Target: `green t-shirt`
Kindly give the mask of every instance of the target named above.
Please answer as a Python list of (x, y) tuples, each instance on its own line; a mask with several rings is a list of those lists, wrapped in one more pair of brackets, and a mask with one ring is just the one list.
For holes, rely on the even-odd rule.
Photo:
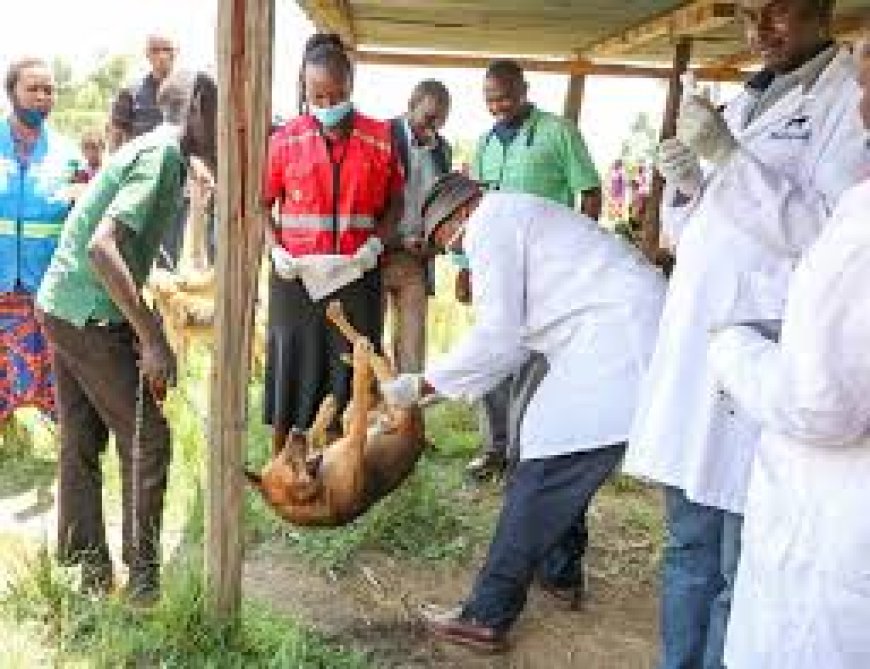
[(472, 167), (473, 176), (492, 189), (538, 195), (573, 208), (576, 193), (600, 187), (600, 178), (578, 129), (566, 120), (548, 112), (533, 108), (514, 140), (507, 147), (490, 131), (479, 139)]
[(130, 141), (113, 154), (85, 191), (68, 216), (55, 253), (37, 295), (37, 304), (44, 312), (81, 327), (89, 320), (124, 322), (124, 317), (92, 270), (87, 248), (101, 219), (109, 217), (128, 227), (134, 233), (122, 247), (121, 252), (138, 286), (144, 283), (153, 264), (165, 226), (177, 219), (182, 201), (182, 189), (185, 167), (177, 139), (163, 126)]

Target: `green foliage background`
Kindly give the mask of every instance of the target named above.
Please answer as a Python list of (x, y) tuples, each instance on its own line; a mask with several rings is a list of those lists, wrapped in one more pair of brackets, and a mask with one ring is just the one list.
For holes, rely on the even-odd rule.
[(131, 57), (127, 55), (113, 55), (103, 57), (92, 71), (83, 76), (75, 76), (71, 65), (66, 59), (56, 58), (52, 63), (56, 86), (56, 94), (55, 105), (51, 115), (51, 124), (59, 131), (73, 138), (79, 138), (83, 132), (90, 130), (103, 130), (107, 121), (112, 101), (119, 90), (128, 79), (131, 61)]

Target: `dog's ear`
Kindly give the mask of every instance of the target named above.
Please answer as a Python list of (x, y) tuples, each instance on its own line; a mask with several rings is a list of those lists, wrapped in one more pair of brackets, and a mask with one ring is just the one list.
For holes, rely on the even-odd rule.
[(262, 490), (262, 476), (257, 473), (247, 469), (243, 469), (244, 473), (246, 479), (251, 486), (258, 489)]

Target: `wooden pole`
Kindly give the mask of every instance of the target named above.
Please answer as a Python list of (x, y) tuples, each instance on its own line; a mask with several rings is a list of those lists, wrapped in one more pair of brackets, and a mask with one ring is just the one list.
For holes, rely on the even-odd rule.
[[(691, 58), (692, 45), (691, 38), (683, 37), (676, 43), (674, 57), (669, 83), (664, 116), (660, 135), (660, 139), (673, 137), (676, 131), (676, 125), (682, 91), (680, 76), (685, 73)], [(664, 189), (664, 181), (659, 172), (655, 169), (650, 195), (646, 209), (646, 217), (642, 223), (641, 248), (647, 257), (654, 262), (659, 262), (661, 258), (659, 241), (660, 237), (660, 211)]]
[(563, 114), (564, 118), (575, 125), (579, 124), (580, 114), (581, 113), (586, 81), (585, 75), (571, 75), (569, 78), (569, 83), (563, 110)]
[(260, 189), (270, 118), (274, 0), (219, 0), (217, 46), (219, 102), (218, 117), (218, 170), (216, 204), (218, 227), (214, 347), (211, 376), (209, 443), (207, 464), (204, 569), (208, 608), (214, 614), (228, 620), (237, 615), (241, 600), (243, 457), (246, 439), (247, 397), (254, 310), (263, 240), (260, 206)]

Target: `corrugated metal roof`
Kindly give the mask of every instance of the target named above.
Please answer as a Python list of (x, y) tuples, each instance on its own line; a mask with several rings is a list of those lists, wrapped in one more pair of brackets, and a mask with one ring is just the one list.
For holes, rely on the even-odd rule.
[[(628, 61), (667, 62), (672, 54), (675, 37), (672, 25), (660, 21), (677, 10), (692, 8), (733, 11), (733, 2), (726, 0), (471, 0), (298, 0), (300, 4), (316, 25), (343, 32), (359, 48), (392, 49), (421, 49), (434, 52), (504, 54), (539, 57), (572, 58), (579, 55)], [(745, 47), (739, 24), (735, 19), (728, 18), (711, 22), (694, 34), (694, 61), (710, 63), (741, 52)], [(601, 53), (597, 47), (610, 38), (633, 37), (628, 31), (649, 25), (658, 20), (658, 28), (641, 40), (632, 39), (631, 49), (617, 48), (615, 53)], [(837, 10), (841, 16), (870, 12), (870, 0), (840, 0)], [(693, 15), (683, 16), (680, 26), (693, 33)]]

